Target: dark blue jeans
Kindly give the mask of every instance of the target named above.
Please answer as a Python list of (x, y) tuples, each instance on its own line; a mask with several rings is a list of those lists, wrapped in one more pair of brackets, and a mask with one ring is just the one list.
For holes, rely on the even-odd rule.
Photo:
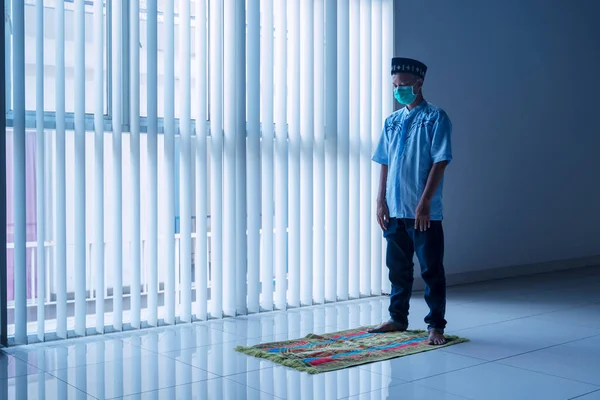
[(426, 285), (424, 296), (430, 310), (429, 314), (424, 319), (429, 331), (434, 330), (443, 333), (446, 326), (445, 314), (446, 306), (446, 285), (445, 272), (443, 264), (444, 248), (444, 235), (441, 221), (431, 221), (431, 227), (423, 232), (414, 229), (414, 220), (390, 218), (388, 229), (383, 233), (387, 242), (386, 263), (389, 270), (389, 277), (391, 284), (391, 291), (389, 311), (392, 320), (399, 325), (408, 327), (409, 301), (412, 293), (414, 266), (413, 258), (416, 252), (421, 268), (421, 275)]

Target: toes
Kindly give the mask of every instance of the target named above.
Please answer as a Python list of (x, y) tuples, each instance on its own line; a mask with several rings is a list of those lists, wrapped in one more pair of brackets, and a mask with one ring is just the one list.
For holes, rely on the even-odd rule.
[(447, 341), (445, 337), (440, 337), (436, 335), (437, 336), (431, 337), (430, 336), (428, 343), (431, 345), (443, 345), (447, 343)]

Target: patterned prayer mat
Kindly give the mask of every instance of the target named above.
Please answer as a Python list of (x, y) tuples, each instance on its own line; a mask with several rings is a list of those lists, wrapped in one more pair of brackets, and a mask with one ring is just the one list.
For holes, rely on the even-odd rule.
[(279, 364), (312, 374), (316, 374), (394, 358), (454, 345), (469, 340), (455, 336), (446, 336), (448, 341), (446, 345), (435, 346), (428, 344), (428, 331), (411, 331), (373, 334), (367, 332), (367, 326), (355, 329), (321, 335), (309, 334), (306, 338), (269, 343), (264, 343), (249, 347), (239, 346), (234, 350), (255, 357), (264, 358)]

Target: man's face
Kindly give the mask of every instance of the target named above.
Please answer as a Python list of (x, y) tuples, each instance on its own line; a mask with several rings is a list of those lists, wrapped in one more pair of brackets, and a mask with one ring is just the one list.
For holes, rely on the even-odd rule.
[(414, 90), (414, 93), (419, 93), (421, 89), (423, 84), (423, 80), (415, 75), (408, 73), (397, 73), (392, 76), (392, 83), (394, 89), (399, 86), (413, 86)]

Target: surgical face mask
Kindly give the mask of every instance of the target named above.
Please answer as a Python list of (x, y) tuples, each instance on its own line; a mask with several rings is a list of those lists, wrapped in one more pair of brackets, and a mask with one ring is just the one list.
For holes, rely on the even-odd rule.
[(412, 104), (415, 100), (417, 96), (414, 92), (413, 85), (409, 86), (399, 86), (394, 89), (394, 96), (399, 103), (403, 105), (407, 105)]

